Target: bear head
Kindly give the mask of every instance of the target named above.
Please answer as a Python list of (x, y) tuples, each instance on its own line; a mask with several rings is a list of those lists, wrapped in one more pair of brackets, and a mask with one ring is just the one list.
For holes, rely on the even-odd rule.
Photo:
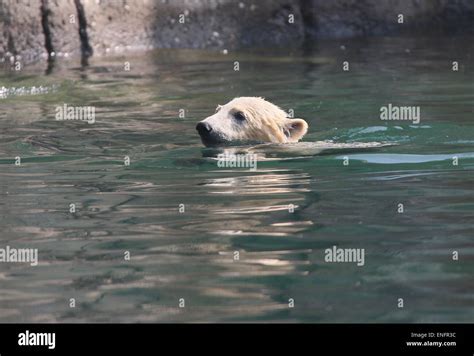
[(234, 99), (226, 104), (217, 106), (216, 113), (199, 122), (196, 127), (199, 134), (204, 145), (210, 146), (235, 142), (264, 142), (283, 143), (298, 142), (306, 133), (308, 129), (308, 125), (305, 120), (288, 118), (287, 114), (277, 106), (259, 97), (240, 97)]

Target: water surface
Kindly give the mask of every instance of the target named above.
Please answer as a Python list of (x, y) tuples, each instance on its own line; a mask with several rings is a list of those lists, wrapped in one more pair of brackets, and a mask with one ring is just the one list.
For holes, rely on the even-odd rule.
[[(145, 54), (92, 60), (87, 68), (74, 60), (57, 62), (49, 75), (43, 63), (26, 67), (19, 73), (5, 68), (0, 74), (0, 246), (38, 248), (40, 265), (0, 263), (0, 322), (110, 322), (235, 321), (332, 322), (472, 322), (474, 318), (474, 211), (473, 38), (380, 38), (371, 40), (328, 41), (300, 50), (266, 50), (233, 52), (177, 50), (159, 50)], [(258, 170), (217, 168), (213, 150), (204, 149), (194, 128), (197, 121), (213, 113), (217, 104), (223, 104), (237, 96), (261, 96), (307, 120), (311, 128), (304, 141), (309, 143), (292, 149), (270, 145), (259, 148)], [(421, 123), (380, 121), (380, 107), (389, 104), (421, 107)], [(95, 106), (96, 122), (55, 121), (55, 107), (62, 104)], [(324, 262), (324, 250), (333, 246), (365, 249), (365, 265)], [(385, 142), (392, 146), (369, 149), (335, 149), (307, 152), (311, 142), (328, 140), (338, 143)], [(350, 71), (342, 72), (342, 61), (349, 61)], [(77, 204), (76, 214), (69, 213), (69, 204)], [(452, 61), (459, 61), (459, 71), (452, 71)], [(69, 308), (70, 298), (76, 298), (76, 308)], [(459, 251), (459, 261), (453, 261), (453, 251)], [(399, 297), (404, 299), (404, 308), (397, 307)], [(13, 164), (17, 156), (21, 157), (21, 167)], [(130, 166), (124, 166), (124, 156), (130, 157)], [(234, 61), (239, 61), (240, 71), (234, 71)], [(125, 62), (130, 62), (131, 71), (124, 71)], [(179, 308), (179, 299), (185, 299), (185, 308)], [(294, 299), (294, 308), (288, 308), (288, 299)], [(130, 252), (130, 262), (124, 259), (125, 250)], [(397, 212), (400, 202), (405, 213)]]

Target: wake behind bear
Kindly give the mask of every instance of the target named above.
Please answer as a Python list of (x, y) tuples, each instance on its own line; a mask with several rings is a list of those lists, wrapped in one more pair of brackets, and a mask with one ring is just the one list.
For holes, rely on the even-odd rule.
[[(349, 152), (373, 149), (396, 145), (396, 143), (382, 142), (335, 142), (331, 140), (308, 142), (299, 142), (308, 131), (308, 125), (305, 120), (298, 118), (289, 118), (285, 112), (277, 106), (259, 97), (239, 97), (222, 106), (218, 105), (216, 109), (216, 113), (199, 122), (196, 127), (204, 145), (208, 147), (214, 147), (222, 153), (233, 154), (240, 152), (246, 153), (250, 152), (259, 153), (259, 160), (264, 160), (265, 153), (269, 150), (273, 154), (280, 152), (286, 154), (295, 155), (295, 157), (316, 155), (328, 151)], [(212, 151), (204, 153), (211, 158), (216, 152)], [(235, 148), (235, 144), (241, 145)], [(228, 146), (233, 143), (232, 147)]]

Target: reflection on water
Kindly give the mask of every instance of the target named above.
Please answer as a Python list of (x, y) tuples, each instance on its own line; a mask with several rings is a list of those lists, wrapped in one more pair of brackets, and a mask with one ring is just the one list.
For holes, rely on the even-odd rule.
[[(443, 322), (473, 321), (473, 275), (474, 157), (472, 39), (379, 39), (357, 42), (326, 42), (300, 52), (248, 52), (230, 53), (166, 50), (129, 58), (133, 71), (123, 72), (123, 58), (92, 59), (88, 68), (74, 62), (56, 62), (49, 76), (40, 75), (37, 67), (26, 68), (22, 73), (0, 73), (0, 229), (0, 246), (38, 248), (40, 265), (0, 264), (0, 321), (139, 321), (143, 322), (174, 321)], [(263, 145), (227, 148), (233, 152), (258, 154), (258, 170), (217, 167), (216, 155), (221, 151), (202, 147), (194, 124), (234, 96), (262, 96), (310, 122), (310, 132), (303, 143), (292, 145)], [(379, 121), (379, 108), (389, 103), (421, 106), (421, 124)], [(333, 246), (366, 249), (365, 266), (324, 263), (324, 250)], [(55, 106), (64, 104), (96, 107), (96, 123), (55, 121)], [(462, 63), (457, 74), (449, 69), (453, 57)], [(339, 63), (350, 59), (351, 71), (342, 73)], [(399, 297), (405, 298), (405, 309), (395, 307)], [(241, 62), (241, 72), (232, 71), (235, 59)], [(460, 261), (452, 262), (452, 251), (459, 251)], [(31, 88), (50, 88), (45, 92), (33, 93)], [(76, 308), (69, 308), (70, 298), (76, 298)], [(185, 308), (178, 308), (179, 299), (185, 298)], [(295, 300), (295, 308), (288, 308), (289, 298)], [(16, 156), (21, 156), (21, 167), (14, 164)], [(124, 156), (130, 157), (130, 166), (124, 165)], [(70, 213), (70, 204), (75, 203), (76, 213)], [(396, 211), (401, 202), (405, 213)]]

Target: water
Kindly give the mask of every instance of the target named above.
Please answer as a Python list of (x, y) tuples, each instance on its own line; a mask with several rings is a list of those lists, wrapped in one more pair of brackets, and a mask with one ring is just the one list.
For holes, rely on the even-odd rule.
[[(426, 39), (388, 38), (323, 42), (310, 48), (232, 52), (172, 50), (158, 51), (142, 55), (92, 60), (86, 69), (74, 60), (57, 63), (49, 76), (43, 64), (28, 66), (18, 73), (5, 70), (0, 74), (0, 195), (0, 246), (38, 248), (40, 265), (0, 263), (0, 322), (159, 322), (180, 321), (387, 322), (472, 322), (474, 318), (474, 211), (473, 38)], [(311, 127), (304, 144), (290, 147), (267, 145), (256, 149), (262, 158), (256, 171), (216, 168), (215, 151), (203, 147), (194, 128), (197, 121), (211, 114), (217, 106), (237, 96), (262, 96), (308, 121)], [(421, 106), (421, 123), (380, 121), (379, 114), (381, 105)], [(55, 107), (62, 104), (95, 106), (96, 122), (55, 121)], [(365, 265), (324, 262), (324, 250), (333, 246), (365, 249)], [(384, 142), (392, 145), (379, 148), (337, 148), (315, 151), (312, 142), (327, 140), (339, 143)], [(351, 69), (344, 73), (340, 66), (347, 59)], [(451, 71), (452, 61), (459, 61), (459, 72)], [(77, 213), (69, 213), (70, 203), (76, 203)], [(130, 62), (131, 72), (123, 71), (125, 61)], [(21, 156), (21, 166), (14, 166), (15, 156)], [(131, 166), (124, 166), (124, 156), (130, 156)], [(404, 298), (404, 308), (397, 308), (398, 298)], [(185, 308), (178, 308), (179, 298), (185, 299)], [(234, 61), (239, 61), (240, 71), (233, 71)], [(453, 251), (459, 251), (459, 261), (453, 261)], [(404, 205), (404, 214), (396, 212), (400, 203)], [(70, 308), (70, 297), (76, 300), (76, 308)], [(240, 260), (234, 261), (235, 250), (240, 252)], [(287, 308), (290, 297), (295, 308)], [(182, 108), (186, 117), (177, 117)], [(130, 262), (123, 258), (130, 251)]]

